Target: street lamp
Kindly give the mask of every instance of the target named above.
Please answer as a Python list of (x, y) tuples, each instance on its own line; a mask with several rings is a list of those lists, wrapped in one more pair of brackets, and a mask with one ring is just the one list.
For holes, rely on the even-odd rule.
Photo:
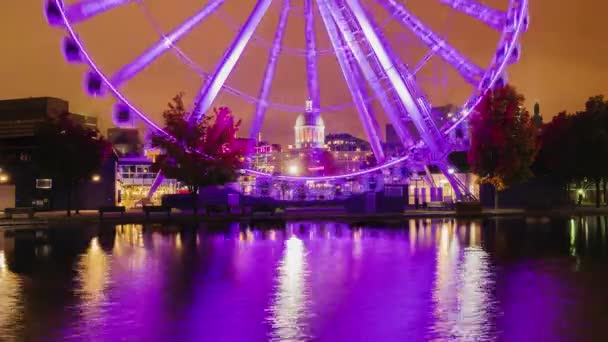
[(101, 181), (101, 176), (97, 174), (94, 174), (91, 178), (92, 182), (97, 183)]

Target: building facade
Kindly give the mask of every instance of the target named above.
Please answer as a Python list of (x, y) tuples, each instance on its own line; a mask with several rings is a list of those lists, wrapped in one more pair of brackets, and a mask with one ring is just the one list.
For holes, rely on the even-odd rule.
[(337, 134), (330, 134), (325, 137), (325, 144), (329, 151), (338, 151), (343, 152), (354, 151), (370, 151), (371, 149), (369, 142), (359, 138), (347, 133), (339, 133)]
[[(15, 203), (17, 207), (34, 207), (40, 210), (60, 210), (66, 208), (65, 189), (61, 184), (42, 176), (36, 161), (32, 158), (39, 145), (36, 133), (39, 126), (45, 122), (64, 113), (69, 113), (73, 121), (89, 128), (97, 129), (97, 119), (69, 112), (69, 102), (61, 99), (49, 97), (0, 100), (0, 167), (4, 173), (0, 181), (15, 185)], [(81, 184), (80, 189), (82, 193), (86, 192), (87, 196), (75, 199), (81, 209), (94, 208), (113, 202), (114, 168), (114, 159), (110, 159), (100, 170), (98, 176)]]
[[(153, 160), (147, 157), (139, 156), (141, 157), (125, 157), (118, 159), (116, 170), (116, 204), (130, 208), (139, 207), (148, 202), (148, 193), (157, 176), (157, 172), (152, 171)], [(165, 179), (149, 201), (154, 204), (160, 204), (163, 195), (176, 193), (179, 189), (177, 181), (170, 179)]]

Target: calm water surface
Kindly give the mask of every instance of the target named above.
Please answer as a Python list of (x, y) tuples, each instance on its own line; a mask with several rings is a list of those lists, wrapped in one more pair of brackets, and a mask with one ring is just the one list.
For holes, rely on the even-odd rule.
[(242, 223), (221, 227), (153, 227), (148, 230), (136, 225), (92, 227), (56, 230), (48, 240), (36, 243), (29, 238), (9, 238), (0, 233), (0, 340), (46, 341), (268, 341), (486, 341), (608, 341), (608, 220), (602, 216), (571, 220), (487, 220), (481, 221), (413, 220), (396, 227), (297, 222), (275, 227), (252, 227)]

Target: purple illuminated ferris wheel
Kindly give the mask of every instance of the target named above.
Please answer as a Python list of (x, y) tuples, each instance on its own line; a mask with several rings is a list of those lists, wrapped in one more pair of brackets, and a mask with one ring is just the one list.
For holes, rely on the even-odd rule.
[[(304, 178), (323, 181), (356, 176), (404, 163), (414, 163), (437, 166), (446, 176), (459, 197), (468, 194), (468, 189), (451, 173), (447, 157), (451, 152), (465, 148), (452, 140), (453, 133), (466, 119), (487, 89), (505, 82), (506, 67), (518, 61), (521, 52), (519, 38), (529, 25), (527, 0), (419, 0), (353, 0), (208, 0), (168, 30), (161, 29), (144, 0), (46, 0), (44, 10), (49, 23), (67, 30), (62, 47), (68, 62), (85, 63), (90, 68), (85, 78), (85, 88), (92, 95), (111, 94), (117, 101), (113, 122), (120, 127), (129, 124), (136, 118), (154, 130), (166, 134), (123, 89), (138, 75), (155, 63), (166, 53), (172, 50), (179, 62), (201, 77), (202, 81), (192, 106), (191, 122), (199, 121), (222, 93), (233, 95), (254, 107), (249, 137), (256, 137), (261, 130), (268, 111), (304, 112), (303, 106), (273, 100), (271, 95), (277, 74), (277, 67), (282, 57), (301, 58), (306, 72), (301, 81), (306, 87), (314, 113), (330, 113), (351, 108), (351, 115), (357, 115), (378, 163), (375, 167), (342, 175), (311, 177), (269, 174), (253, 170), (243, 170), (253, 175), (298, 181)], [(158, 35), (157, 40), (142, 50), (140, 54), (116, 68), (103, 68), (102, 63), (81, 37), (81, 28), (89, 22), (131, 6), (139, 8)], [(226, 30), (234, 29), (234, 38), (211, 68), (204, 68), (178, 44), (196, 29), (213, 18), (222, 18)], [(424, 80), (424, 69), (432, 63), (442, 63), (452, 75), (448, 88), (466, 92), (457, 105), (458, 109), (449, 120), (441, 121), (434, 117), (431, 94), (434, 90)], [(256, 93), (247, 92), (227, 81), (250, 46), (266, 48), (267, 54), (259, 89)], [(333, 89), (324, 89), (318, 61), (327, 56), (334, 58), (350, 98), (348, 102), (322, 106), (322, 98)], [(392, 126), (404, 152), (397, 156), (386, 156), (376, 113), (381, 113)], [(300, 25), (304, 43), (302, 47), (292, 47), (285, 38), (290, 20)], [(449, 42), (450, 31), (458, 31), (458, 27), (438, 32), (437, 27), (456, 16), (466, 35)], [(257, 33), (262, 22), (269, 16), (275, 16), (274, 34), (267, 38)], [(230, 5), (250, 8), (248, 15), (239, 20), (227, 15), (223, 8)], [(479, 45), (488, 47), (486, 54), (478, 53), (481, 48), (474, 48), (466, 53), (460, 48), (482, 40), (493, 40)], [(319, 42), (321, 35), (327, 43), (324, 47)], [(487, 30), (489, 34), (481, 34), (476, 30)], [(436, 6), (429, 17), (429, 7)]]

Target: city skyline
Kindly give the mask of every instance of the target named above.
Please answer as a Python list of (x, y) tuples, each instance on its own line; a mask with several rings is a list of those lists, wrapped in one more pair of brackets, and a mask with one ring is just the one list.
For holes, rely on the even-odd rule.
[[(608, 54), (608, 48), (602, 43), (589, 50), (586, 45), (602, 41), (601, 21), (590, 20), (594, 13), (604, 13), (608, 5), (601, 2), (567, 3), (558, 8), (546, 0), (530, 2), (531, 27), (522, 40), (523, 52), (521, 61), (509, 69), (509, 80), (528, 97), (527, 106), (530, 110), (534, 102), (539, 101), (545, 121), (561, 110), (574, 111), (582, 107), (588, 96), (607, 92), (602, 82), (608, 75), (608, 61), (601, 57)], [(112, 98), (89, 98), (82, 89), (83, 74), (87, 70), (82, 66), (66, 64), (60, 50), (61, 31), (48, 28), (38, 2), (25, 2), (9, 0), (7, 20), (0, 24), (6, 30), (23, 24), (38, 34), (27, 38), (9, 36), (0, 69), (1, 74), (14, 81), (0, 84), (0, 97), (4, 99), (24, 97), (50, 96), (63, 98), (69, 101), (74, 112), (98, 116), (103, 130), (109, 127), (111, 109), (114, 102)], [(155, 67), (124, 90), (144, 107), (157, 120), (172, 95), (181, 90), (179, 85), (188, 84), (195, 89), (201, 81), (187, 72), (170, 53), (159, 60), (160, 67)], [(134, 29), (146, 20), (138, 9), (125, 15), (136, 20), (130, 29), (103, 26), (103, 22), (90, 30), (84, 25), (85, 41), (92, 42), (91, 47), (104, 67), (115, 68), (125, 59), (112, 58), (113, 50), (125, 50), (127, 55), (137, 54), (139, 50), (153, 42), (149, 27)], [(305, 69), (297, 67), (290, 74), (277, 77), (275, 89), (280, 89), (275, 101), (298, 105), (306, 99)], [(270, 111), (262, 132), (268, 139), (284, 145), (293, 140), (293, 124), (298, 114)], [(243, 65), (237, 65), (237, 74), (228, 79), (228, 83), (243, 89), (249, 93), (257, 94), (259, 81), (247, 82), (248, 75), (242, 69), (266, 61), (267, 55), (258, 45), (250, 44), (251, 53), (246, 51)], [(355, 109), (351, 107), (348, 111), (323, 114), (328, 132), (347, 132), (364, 138)], [(225, 44), (234, 34), (223, 22), (216, 18), (205, 26), (222, 25), (223, 39), (212, 37), (214, 49), (188, 51), (202, 58), (200, 62), (210, 68), (223, 52)], [(231, 96), (220, 95), (215, 105), (229, 105), (244, 122), (244, 129), (248, 130), (253, 106)], [(196, 4), (186, 1), (160, 26), (167, 28), (180, 20)], [(336, 91), (336, 95), (323, 93), (322, 106), (351, 101), (347, 93)], [(272, 18), (263, 22), (257, 34), (270, 40), (275, 24)], [(228, 0), (225, 11), (236, 18), (245, 14), (250, 8), (238, 9)], [(177, 77), (168, 80), (157, 71), (161, 66), (167, 70), (175, 67)], [(292, 30), (287, 37), (297, 37), (288, 41), (287, 46), (299, 46), (303, 36)], [(336, 65), (320, 62), (321, 73), (334, 71)], [(159, 14), (166, 6), (152, 4), (150, 8), (153, 14)], [(108, 37), (124, 32), (124, 40), (116, 43)], [(303, 62), (288, 56), (286, 67)], [(322, 80), (322, 85), (331, 89), (333, 80)], [(465, 92), (456, 84), (450, 93)], [(150, 88), (141, 83), (150, 79)], [(298, 19), (289, 17), (296, 27)], [(455, 41), (462, 44), (456, 31)], [(382, 117), (379, 125), (384, 126), (386, 120)], [(338, 78), (337, 82), (343, 87), (343, 80)], [(567, 21), (577, 25), (562, 25)], [(320, 36), (320, 45), (326, 44)], [(119, 18), (110, 16), (107, 20)], [(192, 91), (186, 95), (192, 97)]]

